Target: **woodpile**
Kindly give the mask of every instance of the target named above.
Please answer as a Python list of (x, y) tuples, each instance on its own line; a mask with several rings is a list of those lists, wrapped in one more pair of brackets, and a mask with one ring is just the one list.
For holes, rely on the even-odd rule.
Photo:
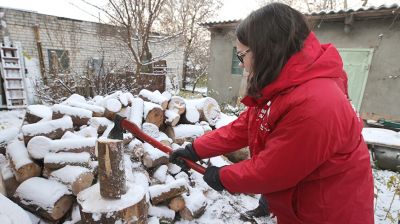
[(119, 91), (106, 96), (98, 96), (89, 101), (75, 93), (62, 103), (50, 106), (38, 105), (29, 106), (18, 138), (7, 143), (4, 155), (0, 154), (0, 191), (22, 208), (31, 212), (45, 221), (53, 223), (60, 223), (79, 214), (82, 223), (147, 223), (154, 219), (164, 223), (172, 223), (178, 219), (193, 220), (203, 215), (207, 205), (203, 190), (196, 190), (187, 173), (183, 172), (180, 167), (169, 163), (167, 154), (136, 138), (129, 133), (124, 133), (124, 140), (112, 140), (107, 138), (114, 124), (112, 119), (117, 114), (121, 114), (137, 125), (146, 133), (166, 145), (175, 149), (181, 147), (207, 132), (225, 124), (221, 119), (225, 117), (216, 101), (209, 97), (201, 99), (189, 100), (156, 91), (142, 90), (136, 97), (129, 93)]

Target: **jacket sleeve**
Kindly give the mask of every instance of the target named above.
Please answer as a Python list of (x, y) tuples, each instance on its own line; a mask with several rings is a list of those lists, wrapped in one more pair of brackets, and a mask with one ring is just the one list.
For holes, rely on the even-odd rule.
[(295, 186), (331, 156), (334, 143), (333, 139), (327, 127), (309, 116), (305, 118), (304, 114), (310, 114), (302, 109), (293, 109), (278, 123), (274, 130), (270, 133), (262, 151), (248, 160), (242, 161), (236, 164), (223, 167), (220, 172), (221, 181), (224, 187), (229, 191), (233, 193), (269, 193), (284, 190)]
[(238, 119), (237, 119), (229, 124), (218, 129), (212, 131), (196, 139), (193, 144), (196, 152), (200, 158), (210, 158), (216, 156), (225, 154), (242, 148), (248, 145), (248, 121), (249, 111), (252, 108), (248, 108), (248, 109), (239, 115)]

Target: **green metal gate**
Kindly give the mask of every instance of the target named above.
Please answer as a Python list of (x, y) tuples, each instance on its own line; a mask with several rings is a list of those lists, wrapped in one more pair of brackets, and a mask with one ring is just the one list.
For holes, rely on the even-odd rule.
[(360, 110), (363, 96), (369, 72), (373, 54), (373, 49), (353, 48), (338, 48), (339, 52), (343, 60), (345, 70), (348, 76), (348, 86), (349, 96), (358, 112)]

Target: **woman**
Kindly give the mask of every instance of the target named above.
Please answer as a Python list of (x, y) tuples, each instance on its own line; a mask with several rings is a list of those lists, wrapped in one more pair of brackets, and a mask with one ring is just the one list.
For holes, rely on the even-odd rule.
[(255, 11), (240, 23), (236, 31), (238, 56), (244, 69), (249, 73), (247, 91), (247, 95), (242, 101), (248, 108), (235, 121), (228, 125), (213, 131), (195, 140), (193, 144), (174, 152), (171, 156), (171, 162), (179, 163), (179, 157), (185, 157), (194, 161), (228, 153), (249, 145), (252, 158), (226, 167), (208, 167), (203, 179), (213, 188), (219, 191), (225, 189), (232, 193), (260, 193), (266, 198), (271, 211), (277, 218), (279, 224), (312, 223), (353, 223), (374, 224), (373, 207), (373, 181), (368, 150), (361, 134), (362, 122), (349, 103), (347, 89), (347, 79), (341, 59), (335, 47), (331, 44), (321, 45), (314, 34), (310, 30), (304, 17), (299, 12), (284, 4), (273, 3)]

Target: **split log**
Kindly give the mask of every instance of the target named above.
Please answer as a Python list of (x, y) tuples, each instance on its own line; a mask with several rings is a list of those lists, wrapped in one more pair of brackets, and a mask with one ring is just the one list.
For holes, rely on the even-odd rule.
[(152, 102), (153, 103), (157, 104), (161, 106), (162, 110), (165, 110), (168, 106), (168, 99), (161, 95), (161, 94), (144, 89), (142, 89), (139, 93), (139, 98), (140, 96), (143, 100)]
[(148, 102), (144, 102), (144, 113), (145, 121), (149, 123), (152, 123), (158, 126), (159, 128), (164, 122), (164, 112), (162, 108), (158, 105), (153, 103)]
[(73, 123), (71, 117), (67, 116), (63, 116), (65, 117), (59, 119), (42, 122), (37, 123), (33, 124), (23, 125), (22, 128), (21, 127), (24, 138), (25, 145), (27, 145), (30, 139), (36, 136), (45, 136), (51, 139), (59, 139), (63, 136), (66, 131), (72, 131), (73, 129)]
[(180, 115), (182, 115), (186, 110), (186, 105), (185, 101), (182, 97), (178, 96), (172, 96), (169, 102), (168, 107), (169, 110), (173, 110), (174, 111)]
[(41, 172), (41, 167), (35, 163), (35, 162), (30, 159), (28, 152), (23, 142), (18, 140), (13, 140), (7, 147), (7, 154), (10, 159), (10, 164), (14, 171), (16, 180), (21, 183), (22, 182), (32, 177), (40, 176)]
[(108, 119), (104, 117), (92, 117), (89, 121), (89, 125), (97, 129), (97, 133), (100, 134), (104, 133), (104, 132), (107, 128), (109, 126), (113, 124), (113, 122)]
[(98, 140), (97, 144), (99, 165), (98, 170), (98, 174), (100, 186), (100, 192), (102, 197), (110, 199), (118, 199), (122, 195), (126, 193), (126, 184), (124, 164), (123, 153), (123, 149), (122, 140), (117, 140), (105, 139), (103, 140)]
[(176, 212), (178, 212), (184, 209), (185, 209), (186, 205), (185, 207), (185, 201), (183, 197), (181, 196), (177, 196), (179, 197), (176, 197), (172, 199), (171, 200), (168, 205), (170, 209)]
[(30, 218), (28, 214), (19, 206), (9, 199), (3, 195), (0, 194), (0, 209), (1, 213), (0, 220), (4, 224), (8, 224), (6, 223), (13, 224), (28, 224), (32, 223)]
[(135, 139), (131, 141), (125, 149), (125, 153), (127, 154), (133, 159), (137, 161), (142, 161), (142, 157), (144, 154), (144, 147), (142, 142), (137, 139)]
[(9, 161), (4, 155), (0, 155), (0, 172), (2, 177), (3, 185), (5, 189), (6, 194), (3, 195), (6, 195), (7, 197), (11, 197), (13, 196), (15, 191), (19, 185), (20, 184), (16, 179), (12, 169)]
[(173, 221), (175, 217), (175, 212), (167, 207), (168, 206), (150, 206), (148, 213), (149, 216), (156, 217), (159, 219), (159, 222), (165, 224), (170, 223), (174, 223)]
[(146, 123), (148, 122), (144, 123), (143, 123), (142, 127), (142, 131), (148, 135), (154, 138), (158, 138), (160, 135), (159, 127), (156, 125), (152, 123)]
[(155, 205), (159, 204), (184, 193), (187, 191), (187, 184), (186, 180), (182, 179), (179, 179), (167, 184), (158, 185), (154, 185), (149, 187), (149, 191), (152, 204)]
[(122, 109), (122, 105), (120, 101), (116, 99), (108, 99), (106, 102), (105, 106), (105, 110), (104, 115), (105, 117), (111, 120), (114, 120), (115, 115)]
[(68, 100), (63, 103), (65, 104), (74, 107), (85, 109), (91, 111), (92, 111), (92, 116), (95, 117), (102, 117), (104, 113), (105, 109), (105, 108), (100, 106), (89, 104), (85, 102), (79, 102), (72, 100), (68, 101)]
[(176, 126), (178, 123), (180, 119), (180, 115), (174, 111), (172, 110), (166, 110), (165, 112), (165, 116), (166, 118), (165, 123), (170, 126)]
[(147, 143), (144, 143), (144, 148), (143, 165), (148, 168), (151, 168), (166, 164), (170, 163), (169, 162), (168, 155), (160, 150), (155, 148), (151, 145)]
[(129, 121), (133, 122), (134, 123), (139, 127), (143, 126), (142, 125), (143, 118), (144, 114), (144, 103), (143, 99), (139, 98), (134, 98), (132, 101), (131, 112), (129, 116)]
[(216, 123), (220, 116), (221, 111), (217, 101), (214, 99), (210, 97), (206, 97), (204, 98), (199, 99), (187, 100), (185, 101), (187, 106), (189, 105), (193, 106), (199, 111), (200, 115), (200, 119), (208, 122), (211, 126), (215, 126)]
[(76, 153), (64, 152), (60, 152), (58, 153), (48, 153), (44, 158), (44, 167), (48, 170), (54, 171), (54, 170), (62, 168), (68, 165), (75, 166), (90, 167), (90, 154), (86, 152)]
[(153, 178), (156, 179), (157, 183), (160, 184), (164, 184), (166, 181), (167, 174), (168, 168), (168, 166), (166, 165), (162, 165), (156, 169), (153, 175)]
[(75, 166), (70, 166), (68, 165), (64, 167), (51, 173), (49, 179), (52, 179), (57, 181), (66, 185), (71, 192), (76, 196), (79, 192), (91, 186), (94, 178), (93, 173), (88, 169), (83, 167)]
[(85, 152), (90, 153), (91, 157), (95, 157), (95, 153), (96, 139), (98, 138), (72, 138), (52, 140), (52, 139), (42, 136), (36, 136), (30, 140), (27, 146), (28, 151), (31, 157), (35, 159), (43, 159), (48, 153), (65, 152), (69, 152), (78, 153)]
[(186, 108), (185, 113), (181, 115), (180, 123), (185, 124), (194, 124), (198, 122), (199, 122), (200, 116), (200, 114), (198, 110), (194, 107), (190, 105), (189, 104)]
[(130, 185), (126, 194), (121, 195), (121, 199), (105, 199), (101, 197), (99, 182), (79, 193), (77, 197), (78, 203), (80, 207), (81, 218), (82, 218), (81, 222), (86, 224), (103, 223), (112, 223), (145, 224), (147, 223), (148, 209), (148, 205), (145, 198), (146, 193), (143, 187), (136, 185)]
[(183, 197), (185, 201), (185, 208), (179, 212), (182, 218), (182, 219), (191, 221), (196, 218), (199, 218), (205, 211), (206, 206), (207, 208), (206, 198), (201, 190), (196, 190), (192, 188), (190, 190), (190, 195), (183, 195)]
[(66, 186), (53, 180), (49, 180), (44, 178), (37, 177), (33, 177), (23, 182), (17, 189), (14, 196), (19, 205), (24, 208), (36, 214), (38, 214), (42, 217), (51, 221), (57, 221), (61, 219), (71, 208), (74, 202), (74, 198), (69, 192)]
[(173, 141), (174, 142), (180, 145), (184, 143), (185, 142), (192, 142), (198, 137), (204, 134), (204, 130), (201, 126), (197, 125), (181, 124), (174, 127), (168, 127), (166, 131), (166, 133)]
[(80, 108), (72, 107), (67, 105), (57, 104), (56, 104), (52, 106), (53, 113), (52, 118), (53, 120), (58, 119), (63, 117), (66, 115), (70, 116), (72, 120), (73, 124), (73, 125), (78, 127), (87, 124), (93, 113), (92, 111)]
[(50, 107), (43, 105), (31, 105), (27, 107), (25, 117), (25, 121), (29, 123), (30, 124), (35, 123), (43, 119), (47, 120), (51, 120), (52, 116), (52, 110)]

